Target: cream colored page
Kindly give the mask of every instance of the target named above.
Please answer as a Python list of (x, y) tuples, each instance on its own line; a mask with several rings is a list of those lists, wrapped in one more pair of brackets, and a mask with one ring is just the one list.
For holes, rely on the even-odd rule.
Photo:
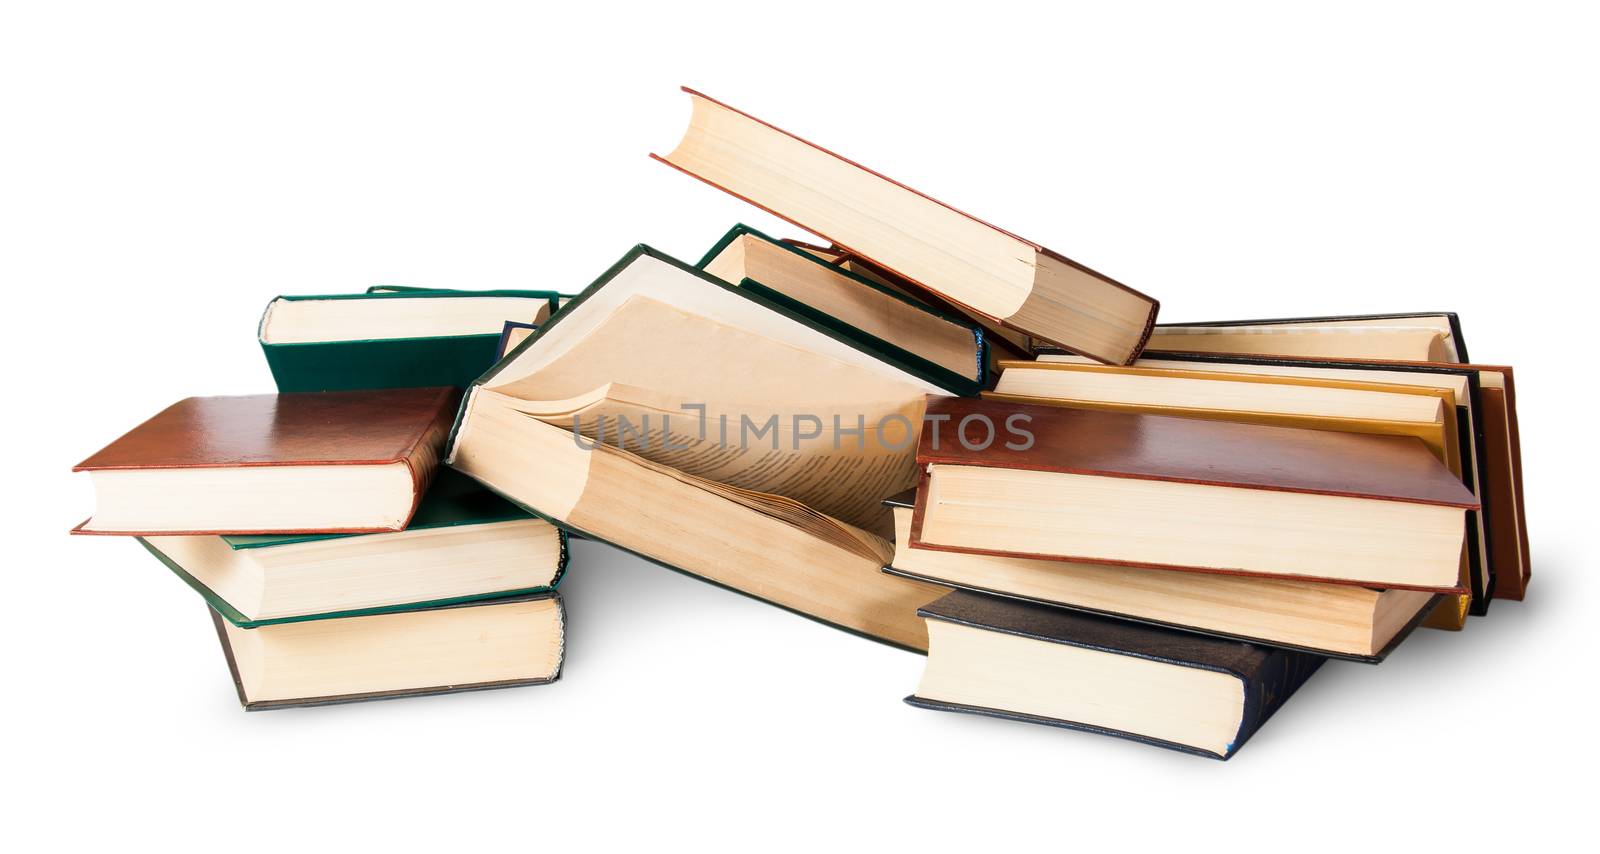
[(540, 371), (495, 390), (522, 400), (515, 407), (560, 427), (577, 429), (586, 437), (626, 449), (646, 459), (731, 486), (788, 497), (852, 524), (875, 528), (883, 518), (879, 501), (914, 484), (915, 425), (921, 422), (924, 390), (812, 352), (696, 316), (649, 298), (635, 296)]
[(1146, 347), (1151, 351), (1237, 353), (1263, 355), (1418, 360), (1428, 360), (1436, 347), (1442, 346), (1443, 337), (1437, 330), (1420, 327), (1297, 326), (1293, 327), (1228, 328), (1206, 327), (1157, 327)]
[(588, 441), (618, 447), (658, 464), (736, 488), (784, 496), (855, 525), (876, 527), (882, 520), (881, 499), (915, 485), (913, 425), (920, 422), (925, 399), (872, 402), (850, 407), (850, 412), (780, 410), (764, 403), (752, 406), (722, 403), (683, 408), (684, 401), (619, 384), (610, 384), (573, 402), (510, 402), (510, 406), (554, 425), (577, 431)]
[(835, 268), (801, 256), (792, 251), (751, 236), (743, 236), (710, 262), (705, 270), (737, 285), (745, 276), (808, 305), (814, 306), (865, 332), (902, 347), (963, 376), (972, 377), (978, 372), (978, 345), (970, 330), (853, 280)]
[[(535, 344), (502, 367), (487, 387), (514, 395), (528, 397), (513, 389), (524, 379), (542, 373), (548, 365), (581, 344), (625, 304), (641, 297), (674, 307), (683, 312), (854, 366), (870, 375), (913, 385), (929, 393), (940, 393), (939, 387), (726, 288), (707, 282), (694, 272), (687, 271), (656, 257), (641, 254), (601, 287), (587, 294), (580, 305), (541, 332)], [(663, 353), (695, 361), (694, 349), (679, 353), (658, 348), (654, 336), (630, 341), (617, 358), (634, 360), (637, 368), (648, 371)], [(622, 376), (604, 376), (578, 387), (586, 389), (614, 380), (647, 387), (657, 385)]]

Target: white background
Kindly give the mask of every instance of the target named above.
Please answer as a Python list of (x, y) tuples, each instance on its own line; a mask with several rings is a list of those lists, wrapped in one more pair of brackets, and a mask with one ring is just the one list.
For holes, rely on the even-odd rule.
[[(1595, 637), (1593, 342), (1600, 187), (1595, 20), (1582, 7), (1352, 4), (1295, 12), (1276, 4), (1121, 5), (1095, 12), (918, 3), (899, 8), (751, 0), (708, 8), (674, 1), (632, 11), (563, 4), (6, 4), (0, 23), (0, 236), (8, 471), (3, 618), (6, 833), (45, 843), (153, 841), (164, 848), (222, 850), (363, 845), (577, 849), (608, 841), (637, 845), (1089, 849), (1136, 842), (1202, 848), (1522, 845), (1586, 821), (1593, 796)], [(923, 662), (591, 544), (579, 544), (565, 585), (571, 624), (565, 676), (553, 686), (255, 715), (240, 712), (201, 602), (129, 540), (66, 536), (93, 507), (90, 485), (69, 466), (182, 396), (272, 390), (253, 332), (261, 308), (276, 294), (349, 292), (377, 283), (579, 290), (637, 241), (692, 261), (736, 220), (787, 236), (796, 231), (645, 157), (672, 148), (688, 116), (687, 83), (1160, 297), (1166, 321), (1429, 309), (1460, 311), (1473, 357), (1516, 365), (1536, 576), (1527, 603), (1500, 602), (1462, 633), (1419, 632), (1380, 668), (1332, 662), (1228, 764), (1056, 729), (920, 711), (903, 705)]]

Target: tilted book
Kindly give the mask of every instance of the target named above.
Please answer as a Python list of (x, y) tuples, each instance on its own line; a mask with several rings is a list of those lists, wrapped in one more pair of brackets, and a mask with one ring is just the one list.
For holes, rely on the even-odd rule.
[(1136, 567), (911, 548), (909, 542), (915, 495), (910, 493), (888, 500), (895, 516), (895, 551), (893, 561), (884, 571), (905, 578), (1252, 643), (1373, 664), (1381, 663), (1425, 620), (1441, 596), (1426, 592), (1210, 573), (1174, 572)]
[(834, 242), (835, 246), (866, 258), (926, 290), (1004, 326), (1103, 362), (1125, 364), (1137, 357), (1153, 327), (1158, 308), (1156, 300), (1050, 250), (995, 227), (687, 87), (693, 106), (689, 127), (674, 151), (656, 159)]
[(1054, 608), (957, 591), (918, 610), (928, 620), (931, 644), (922, 682), (907, 702), (923, 708), (980, 714), (1104, 734), (1219, 759), (1229, 759), (1325, 661), (1321, 656), (1230, 641)]
[(460, 602), (525, 595), (553, 590), (565, 570), (568, 556), (565, 532), (532, 515), (455, 471), (442, 468), (404, 532), (353, 535), (317, 534), (141, 537), (139, 542), (235, 627), (243, 628), (428, 608)]
[(695, 266), (725, 281), (754, 291), (824, 326), (843, 324), (874, 351), (905, 365), (915, 365), (920, 372), (954, 394), (971, 396), (982, 390), (988, 378), (988, 350), (982, 328), (932, 308), (900, 292), (829, 263), (813, 254), (741, 224), (730, 229)]

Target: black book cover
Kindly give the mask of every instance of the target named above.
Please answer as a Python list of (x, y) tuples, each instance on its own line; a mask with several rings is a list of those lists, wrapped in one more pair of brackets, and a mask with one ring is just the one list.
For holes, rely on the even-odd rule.
[(998, 709), (976, 707), (911, 696), (905, 702), (918, 707), (981, 714), (1105, 734), (1219, 759), (1229, 759), (1326, 660), (1323, 656), (1265, 647), (958, 590), (918, 610), (919, 616), (1042, 641), (1233, 675), (1244, 683), (1245, 699), (1239, 730), (1222, 754), (1121, 730)]

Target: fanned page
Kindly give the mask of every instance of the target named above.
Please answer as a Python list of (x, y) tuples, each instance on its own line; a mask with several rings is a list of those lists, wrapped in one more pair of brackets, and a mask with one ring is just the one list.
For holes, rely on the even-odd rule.
[[(911, 486), (915, 479), (914, 464), (907, 451), (916, 438), (911, 426), (921, 418), (922, 400), (888, 402), (871, 408), (902, 420), (890, 421), (884, 442), (875, 431), (856, 432), (854, 425), (862, 406), (838, 415), (846, 430), (837, 432), (823, 406), (805, 408), (797, 414), (818, 418), (817, 422), (803, 421), (801, 434), (796, 434), (794, 412), (781, 412), (774, 404), (693, 401), (614, 383), (567, 401), (528, 401), (512, 398), (512, 408), (564, 429), (576, 430), (592, 443), (606, 443), (682, 473), (732, 487), (788, 497), (838, 517), (870, 525), (882, 515), (877, 498)], [(774, 421), (745, 417), (758, 410)]]
[(915, 484), (914, 437), (931, 384), (674, 264), (643, 253), (554, 323), (483, 387), (513, 400), (517, 410), (681, 472), (738, 489), (782, 496), (854, 525), (876, 530), (886, 521), (878, 501)]

